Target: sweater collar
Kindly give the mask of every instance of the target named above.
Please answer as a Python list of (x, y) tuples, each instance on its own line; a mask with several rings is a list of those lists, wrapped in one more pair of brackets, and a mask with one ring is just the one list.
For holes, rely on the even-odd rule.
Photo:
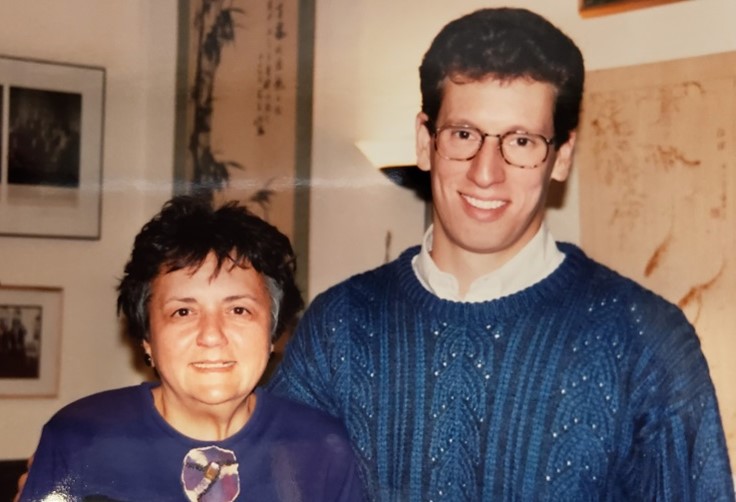
[(564, 259), (564, 254), (560, 252), (545, 223), (543, 223), (538, 232), (514, 257), (497, 270), (477, 278), (473, 282), (464, 298), (460, 298), (458, 281), (453, 275), (439, 269), (430, 255), (433, 239), (433, 225), (429, 227), (424, 236), (420, 252), (412, 260), (412, 266), (417, 278), (424, 288), (438, 297), (445, 300), (469, 302), (480, 302), (494, 300), (520, 291), (540, 281), (555, 271)]

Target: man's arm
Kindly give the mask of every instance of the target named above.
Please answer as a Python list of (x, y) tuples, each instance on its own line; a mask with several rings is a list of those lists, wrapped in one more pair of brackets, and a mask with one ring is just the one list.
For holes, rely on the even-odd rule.
[[(733, 502), (735, 496), (727, 449), (715, 397), (706, 394), (689, 405), (661, 419), (660, 423), (642, 424), (628, 475), (623, 476), (629, 480), (637, 480), (637, 485), (631, 492), (641, 494), (642, 499), (662, 501), (668, 500), (715, 501)], [(657, 421), (657, 417), (650, 417), (653, 421)]]
[(727, 447), (716, 395), (707, 364), (696, 333), (678, 308), (658, 308), (653, 315), (654, 321), (648, 328), (660, 335), (649, 338), (650, 344), (642, 349), (641, 358), (632, 379), (631, 393), (633, 406), (635, 444), (621, 481), (629, 486), (631, 493), (648, 500), (705, 500), (734, 501), (734, 488)]
[(333, 324), (328, 313), (334, 313), (335, 306), (322, 295), (315, 299), (302, 317), (292, 338), (287, 345), (283, 359), (268, 385), (269, 391), (323, 410), (335, 416), (339, 415), (334, 394), (334, 387), (331, 383), (330, 359), (336, 337), (340, 334), (335, 332)]

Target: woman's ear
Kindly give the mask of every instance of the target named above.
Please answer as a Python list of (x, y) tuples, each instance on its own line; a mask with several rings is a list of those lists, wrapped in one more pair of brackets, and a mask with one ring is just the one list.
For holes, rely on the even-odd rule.
[(431, 164), (432, 138), (427, 125), (428, 117), (423, 111), (417, 114), (415, 125), (415, 144), (417, 160), (417, 165), (422, 171), (430, 172)]
[(144, 351), (144, 362), (146, 366), (151, 368), (156, 367), (152, 357), (150, 344), (147, 340), (143, 340), (141, 344)]

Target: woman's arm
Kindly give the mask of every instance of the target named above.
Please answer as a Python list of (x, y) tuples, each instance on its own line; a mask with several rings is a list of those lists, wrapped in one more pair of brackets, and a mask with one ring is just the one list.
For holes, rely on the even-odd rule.
[(13, 502), (20, 502), (20, 496), (22, 492), (26, 482), (28, 475), (30, 469), (33, 462), (34, 455), (31, 455), (27, 461), (27, 466), (26, 471), (22, 473), (17, 482), (17, 491), (13, 499)]

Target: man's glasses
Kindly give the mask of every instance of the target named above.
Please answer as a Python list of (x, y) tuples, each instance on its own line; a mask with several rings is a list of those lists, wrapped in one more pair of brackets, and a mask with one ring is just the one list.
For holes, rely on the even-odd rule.
[(490, 134), (469, 126), (445, 126), (435, 130), (431, 123), (426, 122), (428, 129), (434, 136), (435, 149), (441, 157), (447, 160), (466, 161), (473, 159), (481, 149), (487, 136), (497, 138), (499, 142), (498, 146), (502, 156), (507, 163), (518, 168), (535, 168), (545, 161), (549, 153), (549, 147), (555, 138), (547, 138), (538, 134), (516, 131), (512, 131), (501, 134)]

